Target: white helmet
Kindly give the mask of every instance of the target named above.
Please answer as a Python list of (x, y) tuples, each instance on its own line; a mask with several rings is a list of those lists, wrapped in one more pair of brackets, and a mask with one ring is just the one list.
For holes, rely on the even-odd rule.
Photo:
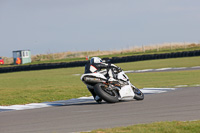
[(90, 61), (90, 64), (97, 63), (102, 63), (102, 59), (98, 57), (92, 57)]

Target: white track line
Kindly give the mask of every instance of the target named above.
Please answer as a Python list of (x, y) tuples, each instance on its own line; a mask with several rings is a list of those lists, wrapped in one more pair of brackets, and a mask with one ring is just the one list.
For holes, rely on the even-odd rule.
[[(34, 103), (22, 105), (18, 105), (4, 106), (0, 106), (0, 112), (15, 110), (25, 110), (30, 109), (41, 108), (55, 106), (63, 106), (75, 104), (87, 103), (88, 102), (93, 102), (94, 100), (92, 96), (88, 97), (82, 97), (75, 99), (65, 100), (50, 102), (38, 103)], [(175, 90), (175, 88), (144, 88), (140, 90), (145, 94), (151, 94), (162, 93), (170, 91)]]
[(123, 71), (126, 73), (134, 73), (147, 72), (152, 72), (161, 71), (174, 70), (180, 70), (193, 69), (200, 69), (200, 66), (194, 66), (192, 67), (179, 67), (171, 68), (173, 67), (167, 68), (163, 68), (153, 69), (149, 69), (137, 70), (133, 70)]
[[(151, 72), (165, 71), (170, 70), (179, 70), (194, 69), (200, 69), (200, 66), (195, 66), (191, 67), (176, 67), (172, 68), (174, 67), (165, 68), (151, 69), (136, 70), (129, 70), (123, 72), (127, 73), (136, 73)], [(72, 74), (75, 76), (79, 76), (82, 74)]]

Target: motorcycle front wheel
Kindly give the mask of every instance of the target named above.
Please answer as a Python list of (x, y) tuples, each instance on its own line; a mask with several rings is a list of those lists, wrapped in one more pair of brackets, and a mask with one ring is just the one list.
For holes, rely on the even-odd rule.
[(138, 88), (134, 88), (133, 90), (135, 94), (134, 99), (139, 100), (143, 100), (144, 99), (144, 95)]
[(117, 92), (114, 90), (110, 90), (107, 85), (100, 83), (99, 83), (95, 85), (94, 88), (95, 93), (101, 98), (105, 101), (109, 103), (115, 103), (119, 101)]

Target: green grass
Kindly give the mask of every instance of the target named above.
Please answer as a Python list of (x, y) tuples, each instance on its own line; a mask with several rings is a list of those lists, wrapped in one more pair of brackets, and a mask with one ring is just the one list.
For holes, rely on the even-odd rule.
[(179, 85), (186, 85), (190, 86), (194, 85), (199, 84), (200, 76), (200, 70), (197, 70), (193, 71), (185, 71), (167, 72), (161, 72), (143, 73), (130, 73), (126, 75), (128, 75), (130, 80), (133, 84), (139, 88), (150, 87), (173, 87)]
[[(80, 76), (74, 75), (72, 74), (80, 74), (84, 72), (84, 67), (77, 67), (75, 68), (69, 68), (55, 69), (35, 71), (26, 71), (22, 72), (6, 73), (0, 74), (0, 105), (27, 104), (25, 103), (43, 102), (48, 101), (65, 100), (85, 96), (90, 96), (90, 94), (85, 86), (80, 79)], [(133, 84), (140, 88), (147, 87), (172, 87), (178, 85), (190, 85), (199, 84), (200, 74), (200, 70), (193, 71), (188, 71), (166, 72), (144, 73), (127, 74)], [(200, 66), (200, 57), (192, 57), (188, 58), (184, 58), (168, 59), (160, 60), (144, 61), (128, 63), (121, 63), (117, 65), (127, 70), (145, 69), (167, 67), (179, 67)]]
[(200, 121), (191, 121), (183, 122), (177, 121), (174, 121), (170, 122), (157, 122), (149, 124), (141, 124), (125, 127), (120, 127), (108, 129), (100, 129), (89, 132), (92, 133), (199, 133), (200, 129)]
[(38, 71), (20, 72), (1, 74), (0, 81), (0, 105), (26, 104), (27, 103), (37, 102), (52, 101), (64, 99), (69, 99), (77, 97), (85, 96), (89, 95), (88, 91), (87, 91), (85, 86), (81, 81), (79, 76), (75, 76), (71, 74), (80, 73), (84, 72), (83, 71), (83, 67), (81, 68), (59, 69), (46, 70)]
[(119, 66), (123, 69), (126, 70), (133, 70), (150, 69), (162, 68), (171, 67), (185, 67), (200, 66), (200, 56), (196, 56), (198, 57), (192, 57), (176, 58), (166, 59), (152, 60), (142, 61), (134, 62), (122, 63), (116, 64)]

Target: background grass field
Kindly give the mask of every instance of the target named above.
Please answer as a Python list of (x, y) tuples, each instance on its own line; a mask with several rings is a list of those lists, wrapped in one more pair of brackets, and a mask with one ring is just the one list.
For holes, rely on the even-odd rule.
[[(198, 43), (188, 43), (182, 42), (184, 43), (170, 43), (158, 44), (142, 46), (134, 46), (127, 48), (119, 50), (103, 51), (98, 50), (96, 51), (84, 51), (70, 52), (70, 51), (59, 53), (55, 53), (47, 52), (47, 54), (32, 55), (32, 63), (29, 64), (32, 64), (51, 63), (65, 62), (80, 61), (84, 61), (86, 56), (92, 57), (93, 56), (98, 56), (102, 58), (120, 57), (137, 55), (152, 54), (170, 53), (175, 52), (192, 51), (196, 50), (200, 50), (200, 44)], [(3, 57), (5, 64), (6, 65), (0, 65), (0, 67), (4, 67), (13, 66), (13, 58)], [(26, 65), (30, 65), (28, 64), (23, 64)]]
[[(25, 103), (43, 102), (48, 101), (65, 100), (85, 96), (90, 96), (90, 94), (80, 79), (80, 75), (74, 75), (77, 74), (82, 74), (84, 71), (84, 67), (78, 67), (74, 68), (69, 68), (55, 69), (35, 71), (17, 72), (0, 74), (0, 105), (27, 104)], [(194, 71), (188, 71), (166, 72), (142, 73), (128, 74), (129, 77), (132, 83), (139, 88), (148, 87), (172, 87), (178, 85), (190, 85), (199, 84), (200, 76), (200, 70), (196, 70)], [(125, 70), (151, 69), (157, 68), (172, 67), (183, 67), (200, 66), (200, 57), (188, 57), (186, 58), (165, 59), (159, 60), (143, 61), (127, 63), (116, 64)]]
[[(84, 67), (77, 67), (75, 68), (67, 68), (46, 70), (34, 71), (19, 72), (9, 73), (0, 74), (0, 105), (5, 105), (24, 104), (29, 103), (50, 101), (63, 100), (85, 96), (90, 96), (90, 94), (80, 79), (80, 75), (76, 75), (84, 73)], [(139, 88), (148, 87), (173, 87), (177, 85), (187, 85), (192, 86), (200, 83), (200, 70), (193, 70), (191, 71), (185, 71), (163, 72), (139, 73), (129, 73), (128, 75), (132, 83)], [(200, 121), (184, 122), (175, 121), (173, 122), (160, 122), (148, 124), (142, 124), (131, 126), (125, 127), (121, 127), (109, 129), (100, 129), (92, 131), (92, 133), (111, 133), (122, 132), (131, 133), (135, 132), (146, 133), (161, 133), (165, 132), (186, 133), (192, 132), (193, 133), (198, 133), (200, 130)], [(126, 70), (132, 70), (151, 69), (171, 67), (185, 67), (200, 66), (200, 57), (188, 57), (186, 58), (179, 58), (169, 59), (153, 60), (134, 62), (115, 64)]]

